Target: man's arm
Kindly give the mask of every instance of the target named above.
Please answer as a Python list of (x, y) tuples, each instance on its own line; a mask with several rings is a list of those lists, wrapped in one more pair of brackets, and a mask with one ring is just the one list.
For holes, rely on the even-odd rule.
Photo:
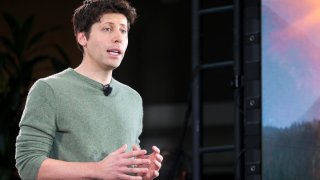
[[(149, 159), (136, 159), (132, 157), (142, 156), (146, 154), (146, 150), (138, 150), (127, 152), (125, 152), (127, 145), (122, 146), (122, 147), (111, 153), (100, 162), (69, 162), (51, 159), (47, 159), (43, 161), (39, 170), (38, 177), (39, 180), (44, 179), (99, 179), (112, 180), (116, 179), (133, 180), (140, 180), (143, 178), (140, 176), (135, 176), (131, 174), (144, 174), (148, 172), (148, 168), (144, 168), (142, 167), (151, 163)], [(141, 166), (142, 168), (132, 168), (131, 165), (137, 165)]]

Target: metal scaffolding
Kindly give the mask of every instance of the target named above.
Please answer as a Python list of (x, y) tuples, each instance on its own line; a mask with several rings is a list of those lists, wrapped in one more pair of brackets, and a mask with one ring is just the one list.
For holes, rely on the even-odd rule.
[[(232, 5), (217, 7), (206, 9), (200, 9), (199, 0), (192, 0), (191, 4), (192, 12), (192, 41), (192, 72), (193, 76), (192, 83), (192, 139), (193, 143), (192, 156), (192, 180), (202, 180), (203, 160), (203, 155), (206, 153), (212, 153), (230, 151), (234, 151), (234, 162), (235, 166), (234, 173), (235, 180), (242, 179), (242, 162), (241, 150), (243, 145), (241, 141), (243, 132), (242, 126), (243, 116), (241, 115), (242, 103), (242, 99), (241, 77), (242, 73), (241, 58), (241, 44), (240, 39), (241, 29), (240, 16), (241, 16), (239, 0), (234, 0)], [(203, 103), (201, 97), (202, 88), (201, 84), (203, 76), (201, 72), (206, 71), (213, 70), (227, 67), (233, 67), (233, 74), (234, 102), (234, 144), (228, 145), (205, 147), (203, 145), (203, 134), (202, 130), (203, 122)], [(201, 63), (201, 52), (200, 31), (201, 29), (200, 18), (209, 14), (221, 13), (226, 11), (233, 11), (233, 53), (233, 60), (224, 62), (204, 64)]]

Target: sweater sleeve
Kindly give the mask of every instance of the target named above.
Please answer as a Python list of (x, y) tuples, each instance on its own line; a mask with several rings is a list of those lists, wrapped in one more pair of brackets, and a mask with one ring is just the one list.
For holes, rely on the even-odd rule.
[(15, 157), (16, 161), (16, 166), (18, 170), (19, 174), (22, 179), (36, 179), (38, 174), (39, 169), (42, 163), (48, 156), (51, 150), (53, 139), (55, 135), (56, 127), (55, 119), (56, 119), (55, 107), (54, 100), (55, 102), (53, 91), (49, 85), (45, 81), (39, 80), (32, 86), (29, 92), (26, 103), (24, 111), (19, 125), (20, 129), (16, 142), (16, 153)]
[(143, 118), (144, 114), (143, 109), (143, 104), (142, 99), (139, 94), (139, 105), (137, 106), (138, 108), (138, 112), (140, 116), (139, 122), (139, 126), (136, 140), (136, 145), (140, 146), (140, 135), (142, 134), (143, 128)]

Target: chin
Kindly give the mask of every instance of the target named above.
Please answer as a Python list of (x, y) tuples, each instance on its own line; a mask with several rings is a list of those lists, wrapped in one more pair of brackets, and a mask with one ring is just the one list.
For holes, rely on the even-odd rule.
[(117, 64), (111, 64), (113, 65), (108, 64), (107, 66), (106, 64), (106, 69), (111, 70), (113, 70), (119, 67), (121, 65), (119, 64), (115, 65)]

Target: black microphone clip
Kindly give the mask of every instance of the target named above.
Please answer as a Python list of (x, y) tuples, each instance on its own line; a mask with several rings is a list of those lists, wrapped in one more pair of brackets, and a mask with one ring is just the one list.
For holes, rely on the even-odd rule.
[(112, 92), (112, 88), (108, 83), (107, 85), (103, 85), (103, 92), (105, 96), (107, 96)]

